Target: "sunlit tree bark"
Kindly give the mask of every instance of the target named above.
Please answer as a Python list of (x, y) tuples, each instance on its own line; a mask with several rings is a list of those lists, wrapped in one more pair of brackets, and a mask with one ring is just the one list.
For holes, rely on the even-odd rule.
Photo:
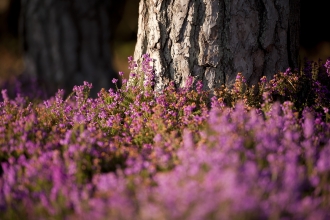
[(242, 72), (250, 84), (256, 83), (262, 75), (269, 79), (278, 71), (282, 71), (289, 66), (298, 68), (298, 63), (300, 15), (300, 0), (254, 0), (250, 1), (242, 0), (141, 0), (139, 8), (139, 22), (138, 39), (135, 50), (135, 59), (140, 58), (143, 53), (149, 53), (154, 60), (154, 66), (156, 73), (156, 90), (162, 90), (170, 80), (174, 80), (177, 86), (183, 86), (188, 76), (193, 76), (203, 81), (204, 88), (215, 88), (222, 84), (231, 85), (238, 72)]

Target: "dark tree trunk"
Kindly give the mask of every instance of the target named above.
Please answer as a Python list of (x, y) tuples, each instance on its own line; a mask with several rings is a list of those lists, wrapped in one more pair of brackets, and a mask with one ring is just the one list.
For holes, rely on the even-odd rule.
[(253, 0), (249, 1), (243, 0), (140, 0), (138, 40), (135, 50), (135, 59), (140, 58), (143, 53), (149, 53), (155, 61), (154, 65), (156, 73), (156, 90), (161, 90), (170, 80), (174, 80), (177, 86), (183, 86), (188, 76), (193, 76), (203, 81), (204, 88), (215, 88), (222, 84), (231, 85), (238, 72), (242, 72), (250, 84), (256, 83), (262, 75), (269, 79), (277, 72), (289, 67), (298, 67), (300, 12), (300, 0)]
[(74, 85), (80, 85), (85, 81), (93, 83), (92, 95), (95, 95), (102, 88), (109, 88), (114, 85), (110, 82), (112, 78), (117, 78), (117, 74), (113, 71), (111, 63), (110, 44), (111, 35), (114, 31), (120, 17), (125, 1), (92, 0), (21, 0), (21, 29), (25, 58), (26, 74), (37, 77), (41, 81), (48, 93), (53, 94), (59, 88), (63, 88), (69, 93)]

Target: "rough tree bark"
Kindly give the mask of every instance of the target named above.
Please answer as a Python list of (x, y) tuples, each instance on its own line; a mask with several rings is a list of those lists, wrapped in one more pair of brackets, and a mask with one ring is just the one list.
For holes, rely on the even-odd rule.
[(140, 58), (142, 54), (149, 53), (154, 60), (154, 66), (156, 74), (156, 90), (162, 90), (170, 80), (174, 80), (177, 86), (183, 86), (188, 76), (193, 76), (202, 81), (205, 89), (211, 89), (224, 84), (228, 86), (233, 83), (238, 72), (242, 73), (251, 85), (255, 83), (264, 75), (269, 79), (277, 72), (289, 67), (298, 67), (299, 36), (300, 18), (300, 0), (253, 0), (249, 1), (243, 0), (141, 0), (139, 8), (139, 23), (138, 38), (135, 50), (134, 59)]
[(74, 85), (80, 85), (85, 81), (93, 83), (92, 95), (95, 95), (102, 88), (108, 88), (112, 86), (111, 79), (117, 77), (117, 74), (113, 71), (111, 63), (110, 40), (112, 33), (115, 29), (126, 1), (91, 0), (21, 0), (21, 32), (23, 40), (23, 47), (25, 58), (26, 74), (37, 77), (42, 83), (49, 94), (54, 94), (58, 88), (63, 88), (69, 93)]

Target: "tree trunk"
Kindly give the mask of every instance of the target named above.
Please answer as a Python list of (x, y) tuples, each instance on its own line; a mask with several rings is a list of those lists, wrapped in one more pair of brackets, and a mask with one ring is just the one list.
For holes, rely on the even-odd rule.
[(111, 34), (114, 31), (120, 17), (125, 1), (89, 0), (21, 0), (21, 32), (23, 40), (23, 46), (25, 57), (26, 74), (34, 76), (38, 78), (50, 94), (54, 94), (58, 88), (63, 88), (69, 93), (74, 85), (80, 85), (85, 81), (93, 83), (92, 95), (94, 95), (102, 88), (107, 88), (115, 86), (111, 82), (111, 78), (116, 78), (117, 74), (113, 71), (111, 63), (110, 42)]
[(289, 66), (298, 67), (300, 13), (300, 0), (253, 0), (249, 1), (243, 0), (141, 0), (139, 8), (139, 22), (138, 39), (135, 50), (134, 58), (139, 59), (143, 53), (149, 53), (154, 60), (154, 66), (156, 74), (156, 90), (161, 90), (168, 84), (169, 80), (174, 80), (176, 85), (180, 87), (184, 86), (188, 76), (193, 76), (198, 80), (202, 80), (205, 89), (212, 89), (223, 84), (230, 86), (234, 81), (238, 72), (242, 72), (249, 84), (255, 84), (263, 75), (270, 79), (276, 72), (285, 70)]

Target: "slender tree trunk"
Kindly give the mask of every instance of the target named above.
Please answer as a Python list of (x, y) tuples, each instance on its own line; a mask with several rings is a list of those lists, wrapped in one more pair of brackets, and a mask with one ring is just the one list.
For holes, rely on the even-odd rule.
[(46, 89), (50, 94), (54, 94), (58, 88), (63, 88), (69, 93), (74, 85), (80, 85), (85, 81), (93, 83), (93, 87), (92, 94), (95, 95), (102, 87), (107, 89), (112, 86), (111, 79), (117, 77), (117, 74), (113, 71), (111, 63), (110, 44), (111, 33), (114, 31), (124, 5), (126, 1), (90, 0), (21, 0), (21, 28), (25, 58), (26, 74), (36, 76), (43, 84)]
[(156, 73), (156, 90), (162, 90), (170, 80), (174, 80), (177, 86), (183, 86), (188, 76), (193, 76), (203, 81), (204, 88), (214, 88), (223, 84), (232, 85), (238, 72), (242, 72), (250, 84), (256, 83), (262, 75), (269, 79), (277, 72), (289, 67), (298, 67), (300, 0), (253, 0), (249, 1), (243, 0), (141, 0), (139, 8), (139, 22), (138, 39), (134, 55), (135, 59), (140, 58), (143, 53), (149, 53), (154, 60), (154, 66)]

